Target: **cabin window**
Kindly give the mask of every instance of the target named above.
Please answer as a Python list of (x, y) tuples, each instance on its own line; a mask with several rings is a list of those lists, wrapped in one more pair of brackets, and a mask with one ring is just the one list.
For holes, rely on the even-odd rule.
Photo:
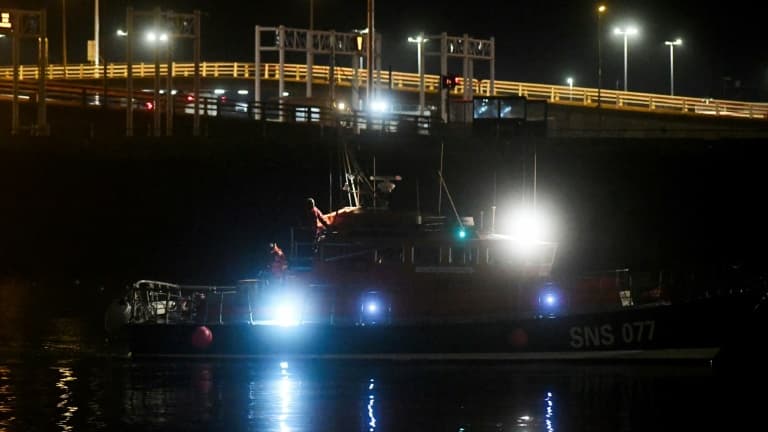
[(478, 248), (465, 248), (460, 247), (456, 248), (450, 248), (450, 265), (458, 266), (471, 265), (476, 265), (478, 262), (478, 258), (479, 252)]
[(381, 249), (377, 249), (376, 260), (377, 264), (401, 264), (404, 262), (403, 253), (403, 248), (385, 248)]
[(514, 254), (509, 250), (505, 248), (488, 248), (486, 252), (486, 260), (487, 264), (492, 265), (505, 265), (513, 263), (515, 260)]
[(449, 251), (449, 265), (465, 265), (465, 248), (450, 248)]
[(325, 246), (322, 251), (323, 260), (327, 263), (335, 263), (338, 265), (343, 265), (347, 269), (355, 271), (368, 271), (373, 263), (374, 250), (370, 249), (362, 249), (352, 246)]
[(420, 266), (428, 266), (439, 265), (440, 261), (440, 248), (436, 247), (415, 247), (414, 250), (414, 264)]
[(468, 249), (467, 250), (467, 264), (476, 265), (479, 263), (479, 249), (477, 248), (470, 248)]

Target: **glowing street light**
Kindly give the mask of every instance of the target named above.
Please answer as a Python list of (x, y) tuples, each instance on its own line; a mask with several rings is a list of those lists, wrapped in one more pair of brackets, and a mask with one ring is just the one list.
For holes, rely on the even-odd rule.
[(429, 39), (424, 38), (423, 32), (416, 37), (408, 37), (408, 42), (417, 44), (417, 56), (419, 80), (419, 115), (424, 115), (425, 96), (424, 55), (423, 48), (423, 44), (427, 42)]
[(604, 4), (600, 4), (597, 8), (597, 39), (598, 61), (598, 81), (597, 104), (598, 108), (601, 104), (602, 73), (602, 63), (601, 42), (602, 36), (601, 23), (601, 19), (602, 15), (606, 12), (607, 8)]
[(634, 27), (630, 27), (623, 29), (618, 27), (614, 29), (614, 34), (622, 35), (624, 40), (624, 90), (626, 93), (628, 86), (627, 74), (628, 52), (628, 36), (632, 36), (638, 34), (638, 30)]
[(569, 86), (570, 99), (572, 102), (573, 98), (573, 85), (574, 81), (572, 77), (568, 77), (566, 80), (566, 81)]
[(674, 97), (674, 60), (673, 58), (674, 46), (682, 44), (682, 38), (678, 38), (673, 41), (665, 41), (665, 45), (668, 45), (670, 49), (670, 95)]
[(172, 87), (172, 62), (170, 50), (169, 36), (167, 32), (159, 32), (154, 30), (150, 30), (145, 33), (145, 39), (153, 48), (155, 68), (154, 69), (154, 96), (153, 101), (154, 107), (153, 111), (154, 127), (154, 136), (161, 136), (160, 98), (160, 70), (159, 47), (161, 44), (165, 45), (165, 51), (168, 65), (167, 69), (166, 90), (166, 135), (170, 136), (172, 133), (173, 102), (171, 93)]
[(167, 42), (168, 40), (168, 34), (166, 33), (159, 33), (159, 34), (153, 31), (148, 31), (145, 36), (147, 42), (153, 43), (158, 42)]

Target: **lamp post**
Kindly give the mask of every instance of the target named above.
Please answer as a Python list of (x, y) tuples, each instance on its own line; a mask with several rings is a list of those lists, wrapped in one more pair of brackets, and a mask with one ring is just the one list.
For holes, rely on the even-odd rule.
[(423, 32), (416, 37), (409, 37), (408, 42), (417, 44), (417, 56), (419, 80), (419, 115), (424, 115), (425, 96), (425, 92), (424, 59), (423, 44), (429, 40), (424, 37)]
[(62, 63), (64, 67), (66, 77), (67, 55), (67, 43), (66, 32), (67, 34), (66, 27), (66, 0), (62, 0)]
[[(154, 124), (153, 128), (154, 132), (154, 136), (160, 136), (161, 132), (160, 99), (160, 70), (159, 47), (161, 43), (166, 45), (166, 49), (169, 49), (169, 37), (167, 33), (163, 32), (159, 33), (155, 31), (150, 31), (146, 33), (146, 41), (153, 46), (154, 60), (154, 82), (153, 113)], [(170, 87), (170, 78), (171, 71), (169, 67), (168, 73), (169, 75), (167, 87)], [(171, 102), (170, 96), (166, 94), (167, 102)], [(169, 117), (166, 117), (167, 126), (170, 124)], [(166, 89), (170, 94), (170, 88)], [(156, 24), (160, 21), (156, 19)], [(168, 110), (168, 104), (165, 109)], [(169, 53), (167, 58), (170, 58)]]
[(314, 0), (310, 0), (309, 26), (309, 30), (314, 30)]
[(566, 80), (567, 83), (569, 87), (569, 98), (572, 102), (573, 98), (573, 83), (574, 81), (572, 77), (568, 77)]
[(376, 40), (375, 35), (375, 0), (367, 0), (367, 52), (366, 56), (367, 66), (366, 95), (366, 108), (370, 108), (372, 100), (374, 96), (373, 78), (375, 55), (374, 45)]
[(633, 27), (629, 27), (624, 29), (618, 27), (614, 29), (614, 34), (621, 35), (623, 36), (624, 50), (624, 90), (626, 93), (628, 86), (627, 74), (628, 54), (628, 36), (632, 35), (636, 35), (638, 32), (637, 28)]
[(605, 5), (601, 4), (597, 8), (597, 34), (598, 68), (598, 81), (597, 102), (597, 106), (600, 107), (601, 105), (602, 73), (602, 65), (601, 42), (602, 37), (601, 22), (601, 16), (605, 13), (607, 9)]
[(95, 0), (94, 9), (94, 62), (95, 66), (99, 66), (99, 0)]
[(678, 38), (673, 41), (665, 41), (665, 45), (668, 45), (670, 49), (670, 95), (674, 97), (674, 56), (673, 54), (674, 50), (674, 46), (682, 44), (682, 38)]

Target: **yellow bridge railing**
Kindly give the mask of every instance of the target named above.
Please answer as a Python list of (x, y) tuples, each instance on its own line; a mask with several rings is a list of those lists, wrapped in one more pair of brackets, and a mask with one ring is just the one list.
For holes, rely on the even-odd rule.
[[(684, 113), (694, 115), (708, 115), (768, 119), (768, 103), (758, 103), (619, 91), (602, 89), (600, 93), (600, 102), (603, 106), (627, 110)], [(593, 106), (598, 103), (597, 89), (591, 88), (517, 82), (496, 80), (495, 85), (495, 96), (515, 95), (537, 100), (546, 100), (551, 103)], [(46, 78), (50, 80), (96, 80), (105, 78), (114, 79), (125, 79), (127, 75), (127, 65), (123, 63), (111, 63), (97, 67), (91, 64), (59, 65), (48, 65)], [(254, 64), (245, 62), (201, 62), (200, 67), (201, 77), (208, 79), (254, 79)], [(399, 91), (419, 92), (419, 77), (417, 73), (396, 72), (380, 71), (373, 78), (388, 86), (391, 79), (392, 88)], [(305, 82), (308, 68), (303, 64), (284, 64), (284, 81), (289, 82)], [(355, 74), (353, 68), (335, 67), (333, 76), (337, 86), (352, 86)], [(194, 76), (194, 63), (171, 63), (172, 77), (185, 78)], [(133, 68), (133, 78), (153, 78), (155, 72), (154, 63), (134, 63)], [(328, 84), (331, 75), (329, 66), (314, 65), (313, 70), (313, 84)], [(279, 65), (275, 63), (263, 63), (260, 69), (261, 80), (279, 80)], [(25, 81), (38, 79), (38, 69), (36, 65), (24, 65), (19, 67), (19, 79)], [(474, 79), (472, 83), (475, 96), (490, 95), (490, 81)], [(425, 92), (432, 93), (439, 91), (440, 80), (438, 75), (425, 76)], [(0, 80), (13, 80), (13, 67), (3, 66), (0, 70)], [(366, 85), (367, 71), (360, 68), (358, 75), (361, 87)], [(454, 95), (462, 95), (464, 82), (460, 80), (458, 86), (450, 92)], [(168, 73), (168, 64), (160, 64), (160, 74), (165, 77)]]

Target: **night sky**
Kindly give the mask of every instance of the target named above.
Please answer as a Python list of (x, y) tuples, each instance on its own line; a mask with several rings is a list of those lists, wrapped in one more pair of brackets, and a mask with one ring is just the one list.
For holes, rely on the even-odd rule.
[[(768, 53), (762, 28), (763, 14), (756, 9), (754, 2), (734, 1), (716, 7), (693, 1), (644, 0), (606, 2), (609, 9), (603, 19), (604, 88), (623, 88), (623, 38), (612, 33), (614, 26), (632, 22), (640, 29), (640, 35), (629, 42), (629, 91), (669, 93), (669, 49), (663, 41), (682, 37), (685, 45), (675, 48), (676, 95), (765, 101), (768, 97)], [(497, 44), (497, 79), (565, 85), (566, 76), (574, 77), (574, 86), (597, 87), (597, 21), (594, 2), (585, 0), (520, 2), (487, 0), (480, 2), (380, 0), (376, 4), (376, 28), (384, 37), (383, 67), (416, 72), (416, 48), (405, 39), (423, 30), (427, 34), (447, 33), (456, 37), (466, 33), (475, 38), (495, 37)], [(150, 11), (156, 6), (181, 12), (191, 12), (198, 7), (205, 15), (203, 25), (203, 58), (209, 61), (253, 61), (253, 25), (309, 28), (309, 0), (256, 1), (252, 0), (136, 0), (101, 0), (102, 53), (107, 59), (124, 60), (123, 42), (116, 38), (114, 30), (124, 26), (126, 5), (132, 4), (136, 10)], [(315, 28), (347, 32), (366, 27), (366, 0), (315, 0)], [(93, 0), (67, 0), (68, 32), (68, 58), (71, 63), (85, 61), (87, 41), (93, 34)], [(30, 8), (48, 7), (51, 62), (61, 60), (61, 0), (4, 0), (3, 6)], [(176, 47), (179, 60), (183, 61), (192, 47)], [(427, 73), (439, 73), (437, 59), (427, 63)], [(461, 61), (449, 61), (450, 72), (461, 73)], [(476, 75), (487, 76), (487, 65), (477, 64)], [(7, 58), (7, 46), (0, 45), (0, 59)]]

